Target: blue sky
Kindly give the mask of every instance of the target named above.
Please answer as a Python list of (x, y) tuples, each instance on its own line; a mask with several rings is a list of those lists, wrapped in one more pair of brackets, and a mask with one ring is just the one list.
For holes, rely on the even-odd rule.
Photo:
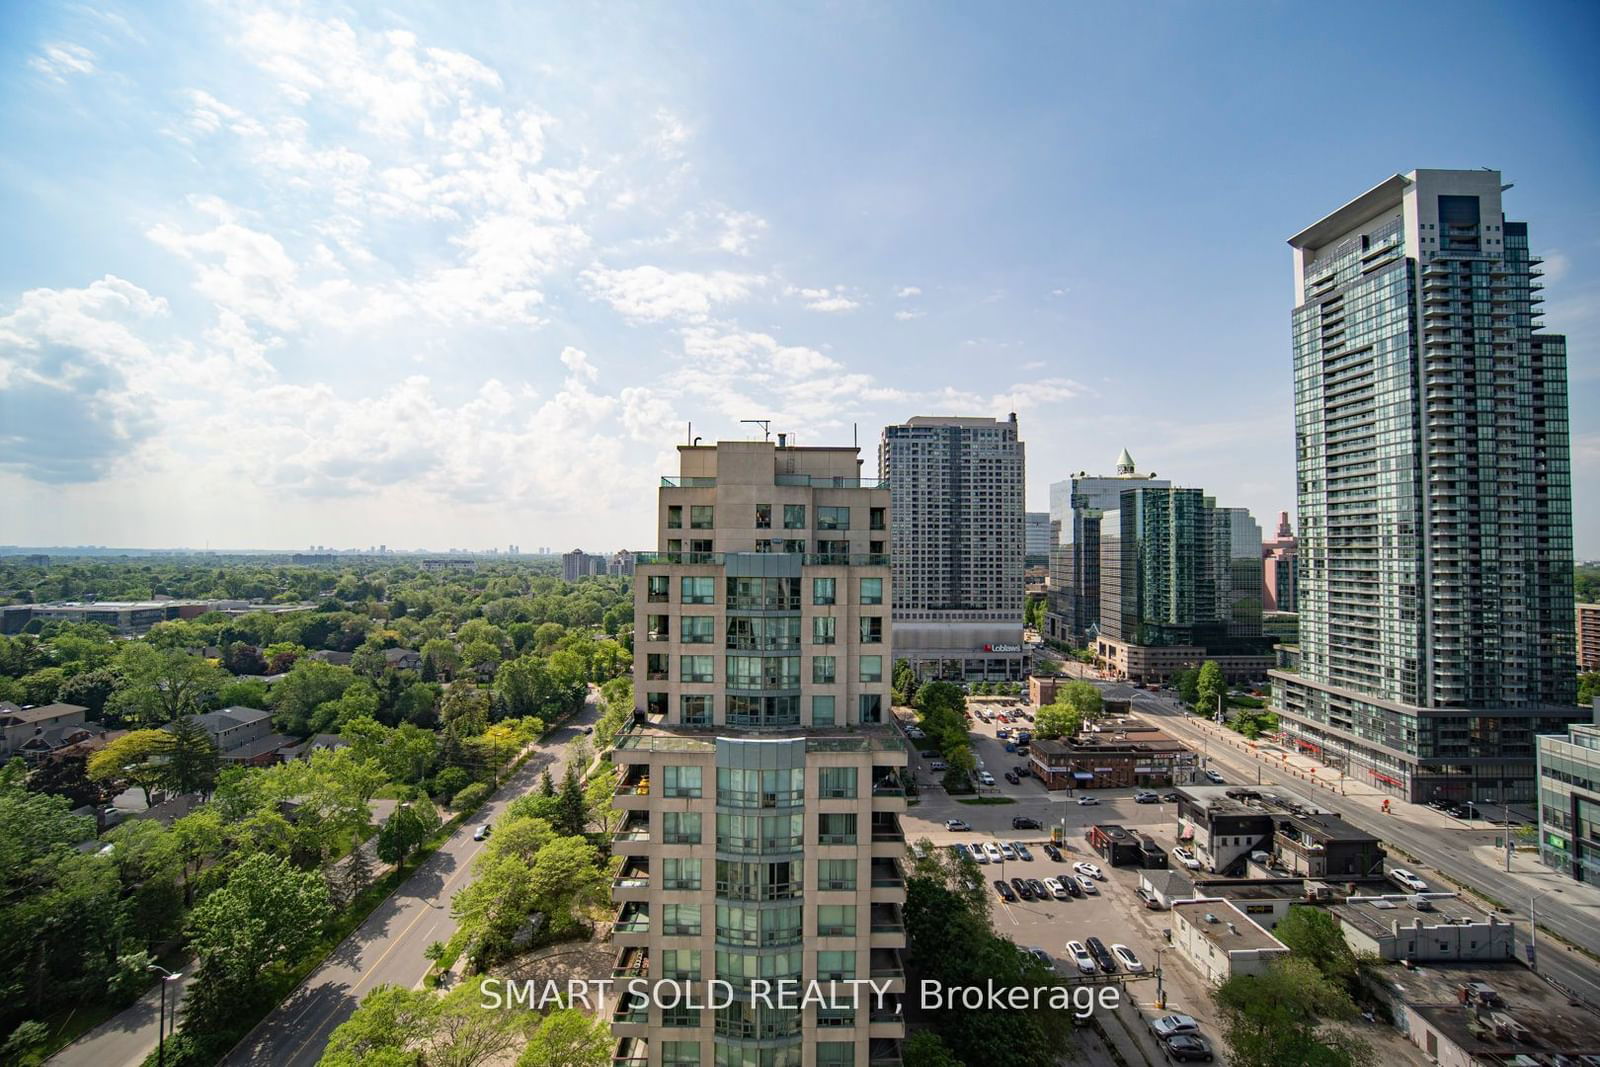
[(1078, 470), (1107, 471), (1124, 445), (1144, 467), (1252, 509), (1265, 528), (1293, 504), (1289, 235), (1392, 173), (1420, 167), (1497, 167), (1515, 187), (1505, 201), (1547, 260), (1546, 328), (1569, 334), (1578, 554), (1600, 556), (1600, 198), (1600, 102), (1592, 53), (1600, 21), (1595, 5), (1162, 4), (1134, 5), (357, 5), (171, 3), (156, 5), (9, 5), (0, 45), (0, 500), (0, 543), (168, 546), (640, 546), (649, 543), (655, 476), (671, 470), (688, 421), (707, 439), (745, 436), (738, 419), (766, 417), (804, 443), (846, 443), (857, 426), (870, 469), (881, 425), (917, 414), (1018, 414), (1029, 452), (1029, 507), (1044, 510), (1048, 484)]

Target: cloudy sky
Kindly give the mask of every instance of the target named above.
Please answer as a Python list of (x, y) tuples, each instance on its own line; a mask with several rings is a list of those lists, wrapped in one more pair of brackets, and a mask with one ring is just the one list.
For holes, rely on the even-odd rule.
[(1124, 445), (1144, 467), (1252, 509), (1266, 527), (1293, 502), (1289, 235), (1397, 170), (1495, 166), (1516, 186), (1505, 202), (1547, 260), (1546, 327), (1570, 334), (1578, 553), (1600, 556), (1600, 94), (1592, 52), (1600, 21), (1592, 4), (1422, 6), (1162, 3), (1148, 5), (812, 4), (213, 4), (171, 3), (7, 5), (0, 43), (0, 543), (302, 548), (307, 545), (638, 547), (648, 543), (655, 485), (690, 423), (707, 440), (748, 435), (739, 419), (768, 418), (803, 444), (863, 442), (870, 469), (881, 425), (919, 414), (1018, 415), (1029, 452), (1029, 507), (1044, 510), (1048, 484), (1078, 470), (1106, 471)]

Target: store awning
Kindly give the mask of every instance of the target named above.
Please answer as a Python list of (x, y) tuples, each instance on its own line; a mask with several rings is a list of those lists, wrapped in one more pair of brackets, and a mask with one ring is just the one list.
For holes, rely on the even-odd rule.
[(1094, 776), (1091, 772), (1079, 771), (1074, 772), (1073, 777), (1078, 780), (1092, 780)]

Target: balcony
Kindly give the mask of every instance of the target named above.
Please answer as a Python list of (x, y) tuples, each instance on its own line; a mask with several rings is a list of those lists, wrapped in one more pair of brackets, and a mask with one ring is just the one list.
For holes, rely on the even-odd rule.
[(613, 899), (619, 902), (633, 900), (647, 900), (651, 883), (649, 862), (648, 858), (634, 856), (625, 860), (623, 866), (613, 881), (612, 886)]
[(638, 946), (628, 946), (620, 950), (614, 963), (612, 978), (620, 982), (635, 978), (649, 978), (650, 970), (648, 950)]
[(623, 1037), (618, 1042), (613, 1052), (611, 1063), (612, 1067), (650, 1067), (649, 1047), (647, 1041), (639, 1037)]
[(891, 948), (874, 948), (870, 950), (869, 969), (870, 978), (899, 983), (898, 988), (891, 985), (891, 991), (903, 992), (905, 972), (900, 950)]
[(660, 488), (715, 488), (718, 480), (714, 477), (680, 476), (662, 476), (660, 480)]
[(890, 555), (886, 553), (833, 553), (808, 553), (803, 556), (804, 566), (878, 567), (887, 567), (890, 562)]
[(656, 552), (637, 552), (635, 559), (635, 566), (706, 565), (711, 566), (722, 565), (725, 560), (724, 553), (708, 552)]
[(623, 903), (614, 920), (612, 933), (614, 941), (619, 945), (631, 945), (642, 946), (648, 939), (650, 928), (649, 904), (645, 902), (630, 901)]
[(650, 792), (649, 777), (649, 767), (645, 764), (629, 764), (623, 766), (621, 776), (613, 795), (619, 799), (628, 796), (648, 796)]
[(903, 997), (889, 995), (884, 997), (880, 1008), (875, 997), (869, 1001), (869, 1038), (874, 1039), (895, 1039), (904, 1037), (905, 1025)]
[(623, 824), (612, 836), (612, 853), (621, 855), (636, 854), (647, 848), (651, 840), (648, 813), (640, 811), (631, 812)]
[(898, 905), (890, 903), (875, 903), (870, 906), (870, 948), (900, 949), (905, 947), (906, 933), (902, 912)]
[(905, 836), (895, 813), (874, 810), (871, 821), (870, 832), (873, 857), (898, 858), (905, 846)]
[(871, 903), (904, 903), (906, 896), (905, 882), (898, 859), (874, 856), (871, 861), (870, 872)]

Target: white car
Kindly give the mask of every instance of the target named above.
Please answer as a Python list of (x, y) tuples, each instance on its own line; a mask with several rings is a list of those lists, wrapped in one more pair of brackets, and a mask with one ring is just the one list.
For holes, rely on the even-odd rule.
[(478, 826), (475, 830), (473, 836), (474, 841), (483, 841), (492, 833), (490, 824), (485, 823)]
[(1072, 959), (1081, 973), (1088, 975), (1098, 974), (1098, 968), (1092, 956), (1082, 942), (1076, 941), (1068, 941), (1065, 947), (1067, 955)]
[(1086, 895), (1098, 895), (1099, 891), (1095, 880), (1086, 875), (1078, 874), (1075, 879)]
[(995, 842), (986, 842), (982, 847), (990, 862), (996, 863), (1001, 862), (1003, 858), (1003, 854)]
[(1121, 944), (1113, 944), (1110, 949), (1113, 955), (1129, 973), (1143, 973), (1145, 969), (1143, 964), (1136, 955), (1128, 946)]
[(1192, 852), (1178, 845), (1172, 851), (1172, 856), (1187, 869), (1194, 870), (1200, 869), (1201, 865), (1199, 861)]
[(986, 771), (981, 771), (977, 773), (977, 779), (981, 785), (988, 786), (994, 786), (996, 781), (992, 774)]
[(1077, 799), (1077, 803), (1081, 806), (1099, 805), (1100, 802), (1098, 798), (1090, 795), (1080, 795)]
[(1414, 873), (1402, 868), (1394, 868), (1387, 871), (1387, 876), (1399, 886), (1411, 892), (1428, 892), (1428, 884)]
[(1059, 879), (1051, 877), (1043, 880), (1043, 883), (1047, 891), (1056, 899), (1070, 899), (1071, 894)]
[(1200, 1028), (1199, 1022), (1190, 1016), (1182, 1014), (1172, 1014), (1152, 1020), (1149, 1025), (1152, 1032), (1159, 1040), (1175, 1034), (1190, 1033), (1197, 1033)]
[(1099, 867), (1089, 862), (1078, 862), (1074, 864), (1073, 869), (1076, 873), (1098, 880), (1105, 880), (1105, 876)]
[(1001, 842), (998, 847), (1003, 858), (1007, 860), (1017, 860), (1017, 855), (1011, 844), (1005, 842)]
[(920, 728), (915, 726), (907, 727), (905, 732), (908, 737), (912, 739), (922, 739), (926, 736), (924, 731)]

